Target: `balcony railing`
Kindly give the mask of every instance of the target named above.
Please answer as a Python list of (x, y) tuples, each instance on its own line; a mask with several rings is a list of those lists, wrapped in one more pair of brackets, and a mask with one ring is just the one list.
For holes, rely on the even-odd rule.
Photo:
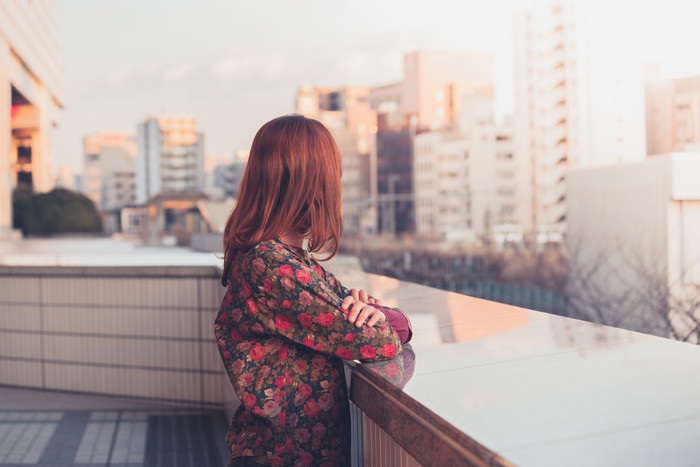
[[(355, 465), (555, 465), (653, 465), (656, 458), (669, 465), (693, 464), (700, 452), (697, 441), (700, 404), (697, 394), (700, 347), (491, 302), (369, 274), (338, 262), (330, 267), (347, 285), (370, 290), (387, 305), (402, 307), (413, 320), (414, 341), (394, 360), (375, 365), (360, 365), (350, 368), (353, 409)], [(212, 325), (222, 293), (217, 267), (16, 267), (0, 266), (0, 385), (133, 397), (196, 407), (233, 409), (236, 401), (225, 376), (213, 338)]]

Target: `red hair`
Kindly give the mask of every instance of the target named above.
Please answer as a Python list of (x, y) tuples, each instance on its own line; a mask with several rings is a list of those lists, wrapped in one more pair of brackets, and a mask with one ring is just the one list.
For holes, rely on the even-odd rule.
[(225, 255), (222, 284), (226, 286), (231, 267), (237, 253), (252, 248), (259, 242), (276, 238), (292, 232), (308, 238), (308, 249), (315, 253), (330, 253), (328, 260), (337, 253), (342, 227), (341, 200), (341, 166), (339, 150), (332, 136), (326, 127), (318, 121), (299, 115), (288, 115), (271, 120), (259, 129), (253, 141), (248, 162), (240, 186), (237, 202), (227, 221), (223, 242)]

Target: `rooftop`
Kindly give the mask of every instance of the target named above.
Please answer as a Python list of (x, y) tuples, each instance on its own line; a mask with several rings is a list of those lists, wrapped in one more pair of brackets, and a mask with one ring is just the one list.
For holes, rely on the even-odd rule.
[(228, 458), (224, 441), (226, 422), (222, 411), (185, 409), (152, 402), (49, 391), (0, 387), (0, 466), (32, 465), (46, 467), (58, 467), (78, 465), (103, 466), (168, 466), (177, 465), (197, 467), (202, 466), (223, 466)]

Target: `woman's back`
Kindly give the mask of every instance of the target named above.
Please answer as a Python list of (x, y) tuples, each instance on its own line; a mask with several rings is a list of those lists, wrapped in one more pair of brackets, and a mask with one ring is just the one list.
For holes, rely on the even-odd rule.
[(350, 422), (342, 359), (355, 359), (366, 361), (394, 357), (400, 350), (399, 336), (386, 322), (357, 327), (347, 321), (340, 305), (346, 292), (339, 283), (302, 249), (287, 245), (278, 240), (262, 241), (248, 251), (238, 253), (231, 264), (226, 295), (215, 323), (217, 344), (236, 392), (242, 403), (232, 420), (227, 437), (233, 457), (266, 455), (273, 464), (308, 465), (349, 465)]

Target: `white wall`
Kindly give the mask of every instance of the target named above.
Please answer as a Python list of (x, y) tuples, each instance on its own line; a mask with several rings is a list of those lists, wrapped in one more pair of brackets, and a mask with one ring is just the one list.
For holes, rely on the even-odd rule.
[[(676, 154), (650, 157), (642, 162), (573, 171), (569, 175), (567, 183), (568, 234), (567, 239), (570, 278), (590, 274), (590, 287), (599, 289), (601, 303), (609, 299), (610, 303), (620, 302), (619, 298), (627, 293), (634, 297), (645, 297), (637, 305), (637, 309), (619, 325), (628, 329), (647, 331), (654, 300), (665, 300), (659, 294), (666, 287), (671, 288), (700, 285), (700, 186), (696, 183), (700, 176), (700, 154)], [(627, 310), (622, 307), (611, 307), (604, 311), (611, 320), (620, 319)], [(660, 322), (651, 331), (664, 336), (664, 324)], [(569, 288), (576, 287), (581, 285), (572, 280)]]

